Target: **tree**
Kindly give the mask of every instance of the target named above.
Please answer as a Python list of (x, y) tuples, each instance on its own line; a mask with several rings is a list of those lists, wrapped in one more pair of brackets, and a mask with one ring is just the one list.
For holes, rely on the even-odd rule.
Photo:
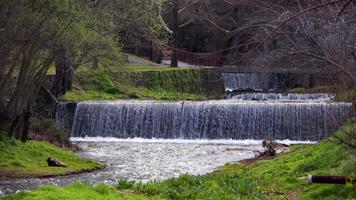
[(52, 91), (56, 95), (62, 95), (71, 85), (72, 75), (79, 66), (91, 64), (104, 66), (114, 64), (121, 61), (120, 38), (120, 32), (124, 32), (136, 34), (144, 33), (150, 37), (158, 37), (162, 25), (158, 21), (158, 16), (155, 10), (161, 4), (160, 0), (145, 1), (141, 0), (130, 1), (116, 0), (91, 1), (81, 0), (5, 0), (0, 3), (0, 114), (0, 132), (6, 131), (9, 135), (21, 139), (26, 140), (33, 104), (41, 85), (45, 81), (49, 67), (55, 64), (56, 68), (56, 73)]
[[(341, 4), (331, 3), (326, 3), (314, 5), (299, 3), (299, 12), (296, 14), (291, 14), (291, 17), (285, 17), (278, 20), (276, 26), (277, 28), (271, 31), (269, 36), (278, 41), (278, 45), (272, 50), (263, 50), (256, 54), (253, 65), (279, 65), (283, 64), (298, 67), (306, 66), (320, 69), (321, 71), (328, 72), (332, 71), (341, 73), (346, 75), (352, 84), (356, 84), (356, 61), (354, 57), (354, 53), (356, 48), (355, 17), (355, 9), (351, 3), (347, 4), (350, 8), (343, 7), (344, 2), (338, 1)], [(291, 10), (286, 13), (292, 13)], [(315, 9), (310, 8), (319, 8), (319, 10)]]
[(72, 37), (81, 31), (78, 29), (83, 13), (79, 6), (72, 1), (68, 0), (12, 0), (0, 2), (0, 26), (2, 30), (0, 34), (1, 69), (0, 106), (0, 131), (6, 130), (10, 136), (14, 135), (20, 139), (26, 140), (27, 136), (27, 131), (30, 115), (34, 101), (41, 85), (45, 80), (47, 71), (53, 62), (58, 45), (64, 42), (68, 44), (74, 41)]
[[(269, 20), (276, 15), (276, 11), (272, 9), (277, 3), (260, 1), (243, 1), (239, 0), (225, 1), (213, 0), (209, 1), (199, 0), (181, 0), (179, 1), (167, 1), (166, 6), (166, 14), (164, 16), (168, 25), (165, 25), (167, 32), (172, 33), (172, 42), (173, 48), (172, 63), (175, 63), (174, 58), (176, 53), (197, 53), (197, 57), (208, 58), (212, 57), (219, 58), (218, 65), (222, 65), (227, 61), (226, 57), (230, 54), (235, 54), (234, 50), (248, 46), (252, 46), (258, 43), (257, 34), (262, 35), (266, 35), (266, 29), (270, 29), (276, 27), (270, 24)], [(205, 34), (206, 41), (198, 41), (196, 45), (190, 45), (192, 42), (188, 34), (191, 31), (200, 31), (196, 33), (201, 35)], [(179, 50), (185, 47), (186, 51)], [(179, 33), (184, 31), (184, 35)], [(189, 27), (192, 27), (190, 31)]]

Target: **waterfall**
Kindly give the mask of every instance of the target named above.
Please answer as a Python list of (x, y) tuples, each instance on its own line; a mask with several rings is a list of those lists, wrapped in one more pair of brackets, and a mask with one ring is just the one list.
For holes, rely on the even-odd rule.
[(264, 138), (299, 140), (320, 140), (325, 138), (334, 132), (338, 125), (346, 119), (351, 108), (351, 104), (345, 103), (319, 102), (274, 102), (223, 100), (216, 101), (203, 101), (199, 102), (185, 101), (174, 102), (156, 101), (125, 101), (103, 102), (84, 102), (77, 105), (71, 133), (71, 137), (94, 137), (98, 136), (105, 137), (130, 138), (141, 137), (139, 138), (204, 139), (266, 139)]
[(242, 94), (236, 95), (232, 97), (232, 99), (241, 100), (305, 100), (303, 101), (309, 100), (328, 101), (333, 99), (334, 95), (324, 93), (304, 94), (297, 94), (289, 93), (285, 94), (279, 93), (244, 93)]
[(250, 89), (256, 90), (275, 89), (279, 88), (281, 85), (279, 78), (277, 74), (269, 73), (222, 73), (223, 81), (224, 79), (225, 89), (227, 90)]

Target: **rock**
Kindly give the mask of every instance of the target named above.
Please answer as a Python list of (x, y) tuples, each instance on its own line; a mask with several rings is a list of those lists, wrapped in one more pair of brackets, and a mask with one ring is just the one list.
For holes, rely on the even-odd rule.
[(53, 167), (68, 167), (68, 165), (61, 161), (55, 158), (48, 157), (47, 160), (48, 166)]

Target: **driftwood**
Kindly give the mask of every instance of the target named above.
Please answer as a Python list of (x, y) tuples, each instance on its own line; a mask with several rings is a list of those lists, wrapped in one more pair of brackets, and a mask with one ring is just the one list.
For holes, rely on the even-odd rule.
[(351, 183), (351, 184), (356, 182), (356, 178), (354, 178), (343, 176), (322, 176), (312, 175), (308, 175), (308, 183), (314, 183), (331, 184), (342, 184)]
[(289, 147), (288, 145), (276, 142), (272, 140), (265, 140), (262, 142), (262, 146), (267, 149), (265, 150), (264, 151), (259, 153), (259, 157), (270, 157), (275, 156), (277, 151), (276, 152), (276, 148)]
[(61, 161), (55, 158), (48, 157), (47, 160), (48, 166), (53, 167), (68, 167), (68, 165)]

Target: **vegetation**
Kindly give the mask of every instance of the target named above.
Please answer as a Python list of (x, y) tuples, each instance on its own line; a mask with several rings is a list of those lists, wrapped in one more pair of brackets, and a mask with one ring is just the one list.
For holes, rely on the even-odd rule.
[[(60, 148), (46, 142), (33, 141), (23, 142), (3, 136), (0, 139), (0, 175), (15, 177), (36, 177), (57, 175), (81, 172), (102, 168), (104, 166), (97, 162), (79, 157), (79, 156), (72, 152)], [(54, 157), (66, 163), (69, 166), (65, 168), (59, 167), (49, 167), (46, 161), (48, 157)]]
[(341, 101), (355, 102), (356, 100), (356, 87), (353, 88), (345, 91), (338, 92), (336, 96), (336, 100)]
[[(144, 38), (154, 39), (160, 37), (161, 23), (156, 11), (162, 4), (161, 0), (132, 1), (114, 0), (106, 1), (66, 0), (5, 0), (0, 3), (0, 81), (0, 132), (7, 132), (9, 136), (15, 135), (18, 139), (27, 140), (30, 121), (34, 103), (41, 86), (46, 80), (47, 71), (51, 68), (50, 72), (55, 74), (51, 90), (54, 95), (59, 96), (71, 87), (72, 75), (77, 68), (82, 65), (89, 65), (94, 69), (100, 64), (107, 65), (113, 62), (122, 62), (121, 44), (128, 40), (128, 35), (139, 35)], [(131, 17), (134, 15), (140, 15), (140, 17)]]
[[(67, 186), (62, 189), (51, 186), (46, 186), (32, 192), (24, 192), (10, 196), (4, 199), (12, 199), (43, 198), (60, 199), (63, 197), (74, 197), (78, 199), (84, 199), (89, 194), (93, 194), (94, 199), (106, 198), (106, 195), (113, 195), (117, 199), (121, 199), (123, 194), (126, 198), (135, 198), (148, 199), (152, 198), (177, 199), (275, 199), (292, 199), (296, 198), (305, 199), (351, 199), (356, 197), (356, 186), (351, 184), (345, 185), (321, 184), (308, 184), (306, 178), (307, 174), (324, 175), (337, 175), (356, 176), (356, 158), (350, 154), (350, 150), (342, 144), (337, 143), (332, 136), (331, 138), (315, 145), (297, 145), (292, 147), (289, 153), (281, 155), (274, 159), (270, 160), (263, 160), (250, 164), (239, 163), (235, 164), (227, 164), (217, 171), (211, 174), (203, 176), (198, 176), (182, 175), (178, 178), (174, 178), (164, 181), (156, 181), (144, 183), (120, 180), (116, 186), (117, 193), (111, 187), (102, 185), (95, 186), (91, 186), (80, 184), (75, 184)], [(356, 122), (350, 122), (336, 134), (341, 137), (348, 129), (356, 127)], [(105, 191), (105, 193), (98, 192), (98, 187)]]
[(59, 188), (55, 186), (43, 186), (36, 190), (30, 193), (28, 192), (22, 192), (16, 195), (12, 196), (8, 196), (3, 198), (5, 200), (15, 200), (19, 199), (34, 200), (45, 200), (49, 199), (56, 200), (70, 199), (83, 200), (91, 199), (92, 200), (159, 200), (163, 198), (155, 197), (147, 197), (131, 194), (130, 195), (119, 193), (112, 187), (108, 186), (104, 184), (100, 184), (95, 186), (90, 185), (81, 183), (75, 183), (77, 184), (68, 185), (63, 188)]
[(76, 75), (78, 80), (75, 84), (72, 90), (65, 94), (62, 99), (65, 101), (102, 100), (121, 99), (129, 99), (127, 98), (142, 99), (169, 100), (203, 100), (216, 97), (223, 94), (223, 84), (220, 82), (214, 84), (210, 84), (204, 79), (216, 79), (216, 73), (211, 69), (194, 69), (172, 68), (153, 66), (131, 65), (125, 65), (121, 68), (115, 67), (100, 67), (94, 70), (86, 68), (79, 70)]

